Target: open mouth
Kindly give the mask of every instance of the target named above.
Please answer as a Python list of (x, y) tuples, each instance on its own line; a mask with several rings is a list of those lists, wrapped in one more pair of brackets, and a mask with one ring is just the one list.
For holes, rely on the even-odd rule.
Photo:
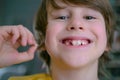
[(84, 46), (89, 44), (93, 41), (91, 40), (86, 38), (82, 39), (78, 39), (70, 38), (66, 38), (61, 41), (62, 43), (63, 44), (69, 46)]

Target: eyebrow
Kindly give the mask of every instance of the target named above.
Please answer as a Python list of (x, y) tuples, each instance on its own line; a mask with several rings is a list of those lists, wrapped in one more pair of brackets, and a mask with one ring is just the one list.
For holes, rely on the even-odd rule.
[(57, 8), (52, 7), (48, 9), (48, 11), (51, 15), (54, 11), (55, 12), (66, 9), (67, 7), (68, 6), (63, 6), (65, 7)]

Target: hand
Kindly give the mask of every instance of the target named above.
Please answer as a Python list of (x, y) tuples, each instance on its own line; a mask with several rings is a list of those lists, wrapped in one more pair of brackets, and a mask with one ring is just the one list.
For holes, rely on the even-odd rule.
[[(19, 26), (1, 26), (0, 29), (0, 67), (4, 67), (9, 66), (15, 64), (16, 64), (27, 61), (32, 60), (34, 58), (34, 54), (37, 47), (37, 45), (32, 33), (26, 28), (21, 25), (17, 25)], [(21, 46), (26, 46), (28, 45), (31, 47), (26, 51), (22, 52), (18, 52), (17, 48), (18, 49)]]

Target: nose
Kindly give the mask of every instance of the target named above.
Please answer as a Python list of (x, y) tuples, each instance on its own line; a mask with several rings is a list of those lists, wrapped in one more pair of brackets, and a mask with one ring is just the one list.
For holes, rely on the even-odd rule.
[(84, 28), (84, 25), (82, 21), (74, 20), (75, 21), (70, 21), (72, 22), (68, 23), (67, 29), (70, 30), (78, 30), (79, 31), (84, 30), (85, 26)]

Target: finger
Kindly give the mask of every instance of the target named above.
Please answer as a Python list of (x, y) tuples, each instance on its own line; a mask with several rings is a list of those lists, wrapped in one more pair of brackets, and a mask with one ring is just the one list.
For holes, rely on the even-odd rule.
[(30, 47), (27, 52), (29, 55), (34, 54), (38, 46), (39, 45), (35, 44), (31, 46)]
[(0, 27), (0, 35), (1, 39), (0, 40), (2, 39), (3, 40), (8, 40), (8, 38), (12, 35), (9, 34), (11, 30), (9, 27), (2, 27), (4, 26)]
[(27, 44), (27, 35), (28, 37), (26, 30), (24, 29), (26, 28), (21, 25), (18, 25), (19, 31), (21, 38), (21, 44), (22, 46), (26, 46)]
[(27, 39), (28, 45), (32, 45), (36, 44), (36, 42), (33, 35), (31, 31), (30, 31), (26, 28), (25, 28), (28, 35), (27, 37), (29, 37)]
[(17, 27), (16, 25), (13, 29), (12, 27), (12, 35), (13, 35), (12, 39), (12, 43), (15, 44), (18, 39), (20, 38), (20, 34), (17, 28)]
[(37, 45), (32, 45), (29, 49), (29, 50), (25, 52), (21, 52), (19, 55), (19, 58), (18, 58), (20, 62), (23, 62), (31, 60), (34, 58), (34, 54), (37, 48)]

